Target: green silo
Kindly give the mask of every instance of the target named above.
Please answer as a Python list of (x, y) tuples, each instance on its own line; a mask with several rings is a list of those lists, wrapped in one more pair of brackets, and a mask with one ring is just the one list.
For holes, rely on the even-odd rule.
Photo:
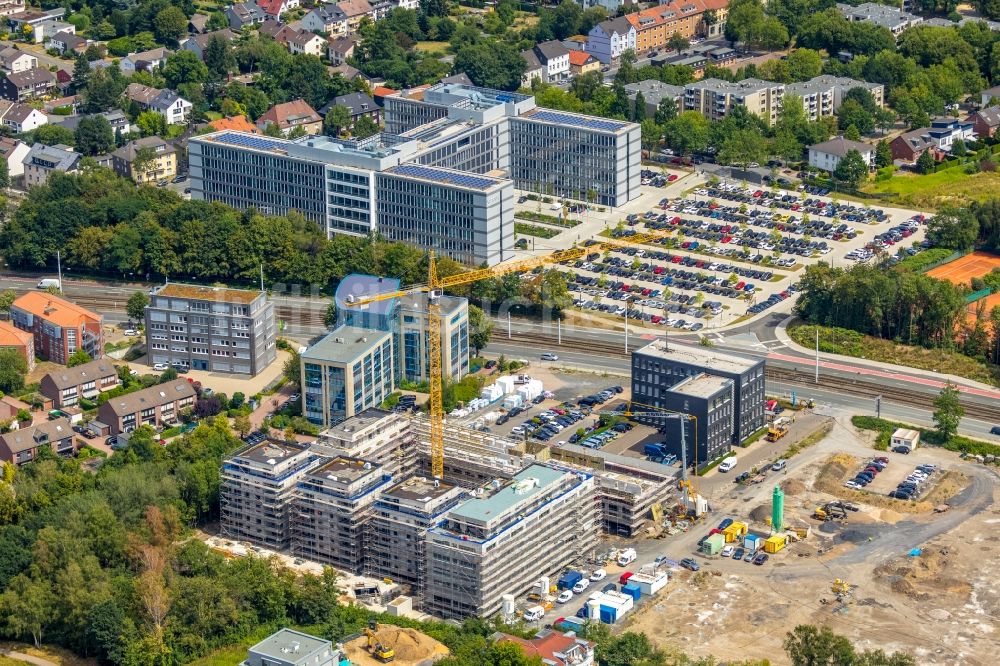
[(773, 532), (781, 532), (783, 529), (783, 514), (784, 494), (779, 486), (775, 486), (772, 498), (772, 528)]

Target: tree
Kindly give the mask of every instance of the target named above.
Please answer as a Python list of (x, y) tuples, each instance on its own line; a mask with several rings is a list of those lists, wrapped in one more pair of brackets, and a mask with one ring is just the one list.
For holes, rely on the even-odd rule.
[(90, 362), (92, 358), (86, 351), (81, 348), (73, 352), (68, 359), (66, 363), (67, 367), (73, 367), (85, 364)]
[(165, 134), (167, 126), (165, 117), (161, 114), (155, 111), (144, 111), (137, 116), (136, 121), (136, 125), (140, 130), (144, 136), (151, 136)]
[(882, 168), (890, 166), (893, 164), (893, 159), (890, 146), (886, 140), (880, 140), (876, 145), (874, 160), (876, 168)]
[(135, 291), (129, 298), (126, 305), (126, 312), (130, 320), (140, 322), (144, 320), (145, 309), (149, 304), (150, 300), (147, 294), (142, 291)]
[(959, 138), (953, 142), (952, 147), (951, 154), (957, 157), (962, 157), (966, 155), (968, 151), (966, 144), (964, 140)]
[(9, 167), (6, 158), (0, 156), (0, 189), (7, 189), (10, 185), (10, 180)]
[(337, 104), (331, 107), (324, 119), (324, 129), (325, 133), (331, 136), (337, 136), (346, 128), (350, 126), (351, 121), (350, 110), (344, 105)]
[(4, 348), (0, 350), (0, 391), (6, 393), (10, 393), (20, 390), (24, 385), (24, 379), (28, 369), (26, 360), (24, 356), (14, 348)]
[(355, 121), (352, 130), (352, 134), (355, 138), (364, 139), (376, 134), (381, 130), (370, 115), (363, 115)]
[(462, 47), (456, 54), (453, 71), (466, 73), (472, 81), (479, 86), (504, 90), (516, 90), (520, 85), (527, 64), (516, 47), (508, 43), (488, 40), (479, 43)]
[(213, 35), (207, 43), (204, 54), (204, 61), (209, 77), (216, 80), (223, 79), (231, 72), (237, 69), (236, 59), (228, 42), (219, 35)]
[(74, 134), (72, 130), (57, 124), (49, 124), (41, 126), (34, 130), (32, 134), (35, 141), (47, 145), (55, 145), (59, 144), (72, 145), (74, 138)]
[(960, 394), (956, 386), (949, 381), (934, 400), (933, 405), (935, 409), (932, 415), (939, 437), (944, 443), (957, 433), (960, 422), (965, 413), (964, 409), (961, 405), (959, 399)]
[(916, 161), (915, 168), (918, 173), (925, 174), (932, 172), (936, 164), (936, 162), (933, 156), (929, 150), (925, 150), (920, 155)]
[(469, 304), (468, 308), (469, 330), (469, 344), (475, 351), (475, 355), (478, 356), (481, 350), (487, 347), (491, 339), (494, 326), (492, 319), (488, 317), (482, 309), (477, 306)]
[(693, 110), (681, 113), (664, 127), (664, 133), (667, 145), (683, 155), (688, 155), (705, 149), (708, 145), (710, 126), (709, 121), (700, 113)]
[(977, 217), (967, 208), (960, 209), (953, 206), (942, 206), (929, 223), (927, 229), (927, 238), (936, 246), (961, 251), (971, 250), (979, 236), (979, 222)]
[(6, 289), (0, 293), (0, 312), (4, 313), (9, 317), (10, 310), (17, 297), (16, 292), (12, 289)]
[(678, 52), (686, 50), (690, 45), (689, 41), (679, 33), (675, 32), (667, 41), (667, 48)]
[(235, 417), (233, 425), (234, 428), (241, 438), (246, 437), (252, 430), (252, 425), (248, 415), (240, 414)]
[(834, 178), (839, 181), (847, 184), (852, 188), (856, 188), (866, 176), (868, 171), (868, 166), (862, 157), (859, 151), (855, 149), (850, 149), (846, 153), (839, 161), (833, 173)]
[(170, 5), (159, 11), (156, 15), (153, 21), (154, 32), (158, 41), (165, 44), (176, 46), (180, 37), (186, 33), (187, 28), (188, 18), (180, 8), (174, 5)]
[(74, 133), (74, 146), (77, 152), (89, 156), (111, 153), (115, 148), (115, 140), (114, 131), (107, 119), (100, 114), (82, 117)]
[(758, 131), (750, 129), (740, 129), (730, 133), (719, 148), (718, 159), (722, 164), (732, 164), (747, 168), (749, 164), (762, 161), (766, 153), (766, 147), (764, 139)]
[(333, 329), (336, 325), (338, 317), (338, 312), (336, 302), (331, 302), (326, 311), (324, 317), (324, 325), (329, 329)]
[(678, 113), (677, 103), (672, 97), (664, 96), (658, 104), (654, 119), (657, 124), (662, 126), (665, 125), (676, 117)]
[(31, 637), (35, 647), (40, 647), (44, 631), (55, 619), (54, 609), (56, 598), (49, 583), (43, 580), (35, 580), (21, 573), (13, 579), (5, 592), (0, 597), (0, 609), (4, 610), (0, 614), (5, 617), (8, 630), (14, 635), (20, 637)]
[[(135, 151), (132, 167), (132, 172), (133, 178), (137, 181), (146, 179), (147, 174), (153, 167), (157, 159), (156, 151), (151, 147), (142, 147)], [(119, 235), (116, 240), (121, 238)]]
[(633, 107), (632, 118), (633, 122), (641, 123), (646, 117), (646, 103), (645, 98), (641, 91), (636, 93), (633, 103)]
[(299, 355), (298, 351), (292, 350), (283, 367), (283, 374), (290, 382), (297, 385), (301, 385), (301, 367)]
[(845, 637), (834, 634), (828, 627), (817, 628), (811, 625), (799, 625), (786, 635), (784, 643), (784, 648), (794, 666), (844, 666), (852, 663), (854, 656), (853, 646)]
[(206, 63), (202, 62), (194, 52), (185, 49), (177, 51), (168, 57), (163, 67), (162, 72), (168, 87), (175, 88), (182, 83), (190, 83), (201, 84), (208, 80), (209, 72)]

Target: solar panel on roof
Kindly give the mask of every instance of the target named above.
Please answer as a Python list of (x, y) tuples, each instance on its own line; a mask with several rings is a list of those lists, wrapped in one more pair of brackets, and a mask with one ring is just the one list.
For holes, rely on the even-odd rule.
[(289, 142), (246, 134), (241, 134), (233, 132), (227, 132), (215, 137), (216, 141), (253, 149), (266, 150), (271, 150), (285, 147)]
[(543, 121), (598, 130), (612, 131), (616, 131), (625, 127), (625, 123), (595, 118), (570, 115), (546, 110), (533, 113), (530, 118)]
[(444, 183), (453, 184), (476, 189), (484, 189), (495, 185), (497, 181), (479, 176), (460, 173), (454, 173), (419, 165), (408, 165), (395, 166), (392, 173), (420, 178)]

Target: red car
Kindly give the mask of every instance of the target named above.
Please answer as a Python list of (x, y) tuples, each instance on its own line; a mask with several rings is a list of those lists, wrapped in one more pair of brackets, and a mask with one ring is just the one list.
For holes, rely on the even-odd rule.
[(763, 193), (761, 190), (757, 190), (751, 195), (755, 198), (759, 198), (761, 197)]
[(745, 287), (746, 283), (744, 281), (740, 281), (736, 284), (735, 289), (737, 290), (741, 290)]
[(678, 176), (675, 174), (670, 174), (667, 178), (668, 182), (673, 182), (677, 180)]
[(682, 257), (678, 255), (679, 256), (673, 256), (671, 259), (671, 263), (678, 264), (682, 262)]
[(653, 268), (653, 273), (657, 275), (658, 275), (662, 274), (665, 270), (665, 268), (661, 266), (657, 266)]
[(723, 244), (730, 243), (732, 239), (732, 237), (728, 235), (726, 235), (721, 238), (721, 241)]
[(662, 317), (658, 315), (653, 315), (651, 318), (652, 323), (657, 324), (659, 324), (662, 319)]

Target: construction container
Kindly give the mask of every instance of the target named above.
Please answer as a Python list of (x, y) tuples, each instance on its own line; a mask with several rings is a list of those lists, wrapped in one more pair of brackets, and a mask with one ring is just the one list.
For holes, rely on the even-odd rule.
[(748, 527), (744, 522), (735, 521), (728, 526), (723, 530), (723, 534), (727, 543), (738, 542), (743, 536), (747, 534)]
[(764, 550), (768, 553), (776, 553), (781, 550), (787, 545), (788, 539), (785, 535), (773, 535), (764, 541)]
[(627, 594), (612, 592), (608, 593), (600, 593), (593, 595), (588, 603), (588, 607), (592, 610), (597, 606), (597, 618), (602, 622), (609, 624), (614, 623), (626, 613), (633, 608), (635, 599)]
[(494, 383), (488, 386), (484, 386), (480, 393), (480, 397), (492, 403), (502, 398), (504, 394), (503, 388)]
[(726, 542), (725, 536), (720, 533), (709, 535), (702, 545), (702, 552), (707, 555), (716, 555), (721, 552)]
[(634, 601), (638, 601), (642, 595), (642, 591), (639, 585), (635, 583), (631, 583), (622, 587), (621, 592), (628, 595), (632, 597)]
[(635, 573), (628, 571), (624, 571), (621, 575), (619, 579), (619, 585), (625, 585), (628, 581)]
[(500, 388), (502, 395), (508, 395), (513, 393), (515, 384), (514, 383), (514, 377), (510, 376), (502, 376), (496, 379), (495, 385)]
[[(654, 595), (666, 586), (669, 581), (669, 573), (665, 571), (658, 572), (654, 571), (649, 573), (638, 573), (629, 578), (628, 583), (625, 587), (638, 587), (643, 595), (651, 596)], [(624, 586), (621, 590), (625, 591)]]
[(557, 585), (560, 590), (568, 589), (572, 589), (574, 585), (584, 578), (580, 571), (569, 571), (562, 575), (558, 580)]
[(523, 398), (519, 395), (515, 394), (511, 394), (506, 396), (503, 401), (503, 407), (507, 409), (512, 409), (516, 407), (521, 407), (523, 404)]
[(759, 549), (762, 542), (763, 542), (763, 538), (755, 534), (747, 534), (743, 540), (743, 547), (750, 552), (755, 552)]

